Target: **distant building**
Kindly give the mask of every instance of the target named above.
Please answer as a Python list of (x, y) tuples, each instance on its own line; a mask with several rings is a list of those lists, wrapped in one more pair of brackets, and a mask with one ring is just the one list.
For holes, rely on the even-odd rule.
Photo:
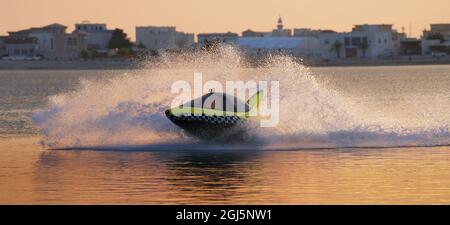
[(24, 36), (20, 37), (16, 36), (18, 37), (10, 37), (8, 38), (4, 41), (6, 53), (5, 57), (9, 58), (10, 59), (21, 59), (19, 60), (33, 59), (37, 58), (39, 54), (39, 46), (37, 38), (31, 37), (26, 37)]
[(283, 21), (281, 17), (278, 20), (277, 24), (277, 28), (272, 31), (272, 37), (291, 37), (292, 35), (292, 30), (290, 29), (284, 29)]
[(242, 32), (242, 37), (292, 37), (292, 30), (290, 29), (284, 29), (284, 26), (283, 21), (281, 17), (279, 17), (276, 28), (271, 31), (267, 32), (254, 31), (250, 29), (247, 30)]
[(76, 34), (80, 34), (85, 35), (85, 40), (86, 46), (88, 50), (106, 51), (108, 49), (108, 45), (111, 40), (112, 36), (113, 30), (108, 30), (106, 24), (101, 23), (97, 23), (83, 22), (84, 23), (75, 24), (75, 30), (71, 33)]
[(295, 56), (310, 57), (315, 57), (317, 53), (317, 49), (319, 48), (319, 42), (317, 38), (311, 37), (251, 37), (243, 37), (238, 39), (237, 45), (251, 55), (255, 55), (271, 53), (277, 53), (290, 54)]
[(434, 52), (445, 52), (450, 54), (450, 24), (431, 24), (430, 26), (430, 30), (425, 30), (423, 31), (422, 42), (422, 54), (424, 55), (428, 55), (433, 53)]
[(194, 42), (194, 34), (187, 33), (181, 32), (176, 31), (176, 27), (167, 27), (149, 26), (144, 27), (136, 27), (136, 42), (138, 46), (147, 50), (161, 50), (180, 49), (189, 48), (193, 46)]
[(448, 52), (449, 47), (450, 49), (450, 44), (448, 41), (444, 41), (444, 42), (438, 39), (431, 39), (423, 38), (421, 41), (422, 51), (422, 55), (430, 55), (434, 52)]
[(440, 34), (444, 36), (446, 40), (447, 39), (450, 39), (450, 24), (432, 24), (430, 25), (430, 29), (429, 31), (425, 30), (424, 32), (424, 36), (431, 33), (432, 34)]
[(226, 32), (228, 33), (206, 33), (198, 34), (198, 43), (199, 47), (202, 47), (209, 43), (216, 42), (228, 44), (236, 44), (237, 41), (239, 36), (238, 35), (238, 34), (230, 32)]
[(400, 46), (400, 54), (403, 55), (421, 55), (422, 53), (422, 42), (420, 39), (412, 38), (409, 38), (402, 40)]
[(9, 33), (12, 40), (32, 40), (30, 38), (35, 39), (37, 43), (38, 47), (38, 51), (36, 54), (48, 59), (65, 59), (78, 58), (81, 50), (85, 48), (85, 34), (70, 34), (66, 33), (67, 27), (63, 25), (55, 23), (47, 26), (36, 28), (32, 28)]
[(320, 52), (321, 58), (327, 59), (336, 58), (347, 58), (366, 57), (370, 58), (387, 57), (393, 57), (400, 54), (400, 42), (407, 37), (404, 33), (400, 33), (393, 29), (393, 25), (380, 24), (370, 25), (364, 24), (366, 25), (356, 25), (351, 32), (338, 33), (328, 32), (323, 32), (319, 34), (320, 48)]
[(293, 34), (294, 37), (317, 37), (324, 31), (320, 30), (316, 30), (308, 28), (295, 28)]
[(7, 36), (0, 36), (0, 58), (6, 54), (5, 41), (7, 38)]
[(272, 35), (272, 33), (270, 32), (261, 32), (253, 31), (249, 29), (247, 30), (242, 32), (242, 37), (271, 37)]

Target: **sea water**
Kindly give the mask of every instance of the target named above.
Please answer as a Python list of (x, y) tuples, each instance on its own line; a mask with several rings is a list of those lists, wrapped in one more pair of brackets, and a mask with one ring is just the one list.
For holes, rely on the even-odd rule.
[[(0, 71), (0, 203), (233, 203), (238, 204), (261, 203), (450, 203), (450, 113), (450, 66), (421, 66), (310, 68), (286, 56), (273, 56), (257, 67), (249, 67), (244, 57), (236, 49), (223, 48), (220, 56), (207, 54), (176, 56), (167, 55), (158, 63), (149, 63), (140, 69), (124, 71), (51, 70)], [(194, 72), (201, 72), (207, 80), (225, 81), (230, 80), (275, 80), (280, 82), (280, 122), (277, 127), (267, 128), (249, 125), (248, 130), (253, 140), (248, 143), (237, 144), (207, 143), (187, 135), (165, 118), (164, 113), (175, 96), (170, 91), (171, 84), (178, 80), (192, 81)]]

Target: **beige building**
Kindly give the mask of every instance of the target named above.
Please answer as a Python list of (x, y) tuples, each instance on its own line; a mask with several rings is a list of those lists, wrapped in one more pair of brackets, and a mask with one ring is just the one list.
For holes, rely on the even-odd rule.
[(194, 34), (181, 32), (176, 31), (176, 27), (170, 27), (146, 26), (144, 27), (136, 27), (136, 40), (137, 46), (141, 48), (145, 48), (147, 51), (152, 50), (169, 50), (191, 48), (194, 43)]
[(37, 39), (38, 49), (38, 55), (42, 56), (43, 58), (55, 60), (62, 59), (71, 59), (78, 58), (82, 49), (86, 48), (85, 41), (85, 34), (72, 34), (66, 33), (67, 27), (63, 25), (55, 23), (50, 25), (38, 28), (32, 28), (15, 32), (9, 32), (11, 38), (21, 38), (28, 37)]

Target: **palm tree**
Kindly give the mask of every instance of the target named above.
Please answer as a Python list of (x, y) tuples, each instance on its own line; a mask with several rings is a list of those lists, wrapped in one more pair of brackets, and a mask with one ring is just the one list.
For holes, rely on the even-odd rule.
[(335, 51), (338, 59), (339, 57), (340, 59), (340, 53), (343, 45), (342, 42), (341, 42), (338, 40), (336, 40), (332, 45), (330, 50), (331, 52)]

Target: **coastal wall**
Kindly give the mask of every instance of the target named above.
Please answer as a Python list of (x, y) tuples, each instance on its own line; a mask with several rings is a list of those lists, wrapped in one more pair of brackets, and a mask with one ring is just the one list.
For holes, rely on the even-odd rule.
[(310, 61), (306, 60), (306, 64), (312, 66), (378, 66), (401, 65), (435, 65), (450, 64), (450, 57), (435, 58), (428, 56), (404, 56), (400, 57), (390, 58), (384, 59), (362, 58), (347, 59), (349, 58), (336, 59), (328, 60), (314, 60)]
[(31, 70), (68, 69), (99, 69), (99, 70), (103, 69), (107, 70), (112, 69), (133, 69), (139, 67), (139, 62), (135, 60), (117, 60), (109, 59), (107, 60), (87, 60), (65, 61), (54, 61), (50, 60), (34, 61), (16, 61), (0, 60), (0, 70)]
[[(142, 64), (142, 61), (129, 59), (125, 60), (121, 59), (97, 59), (93, 60), (58, 61), (47, 60), (37, 61), (16, 61), (0, 60), (0, 70), (36, 70), (79, 69), (109, 70), (120, 69), (133, 69), (140, 68)], [(450, 64), (450, 57), (436, 58), (420, 56), (413, 56), (409, 57), (399, 57), (391, 59), (376, 59), (366, 58), (344, 59), (322, 60), (303, 60), (304, 64), (313, 67), (336, 66), (372, 66), (417, 65), (435, 65)]]

